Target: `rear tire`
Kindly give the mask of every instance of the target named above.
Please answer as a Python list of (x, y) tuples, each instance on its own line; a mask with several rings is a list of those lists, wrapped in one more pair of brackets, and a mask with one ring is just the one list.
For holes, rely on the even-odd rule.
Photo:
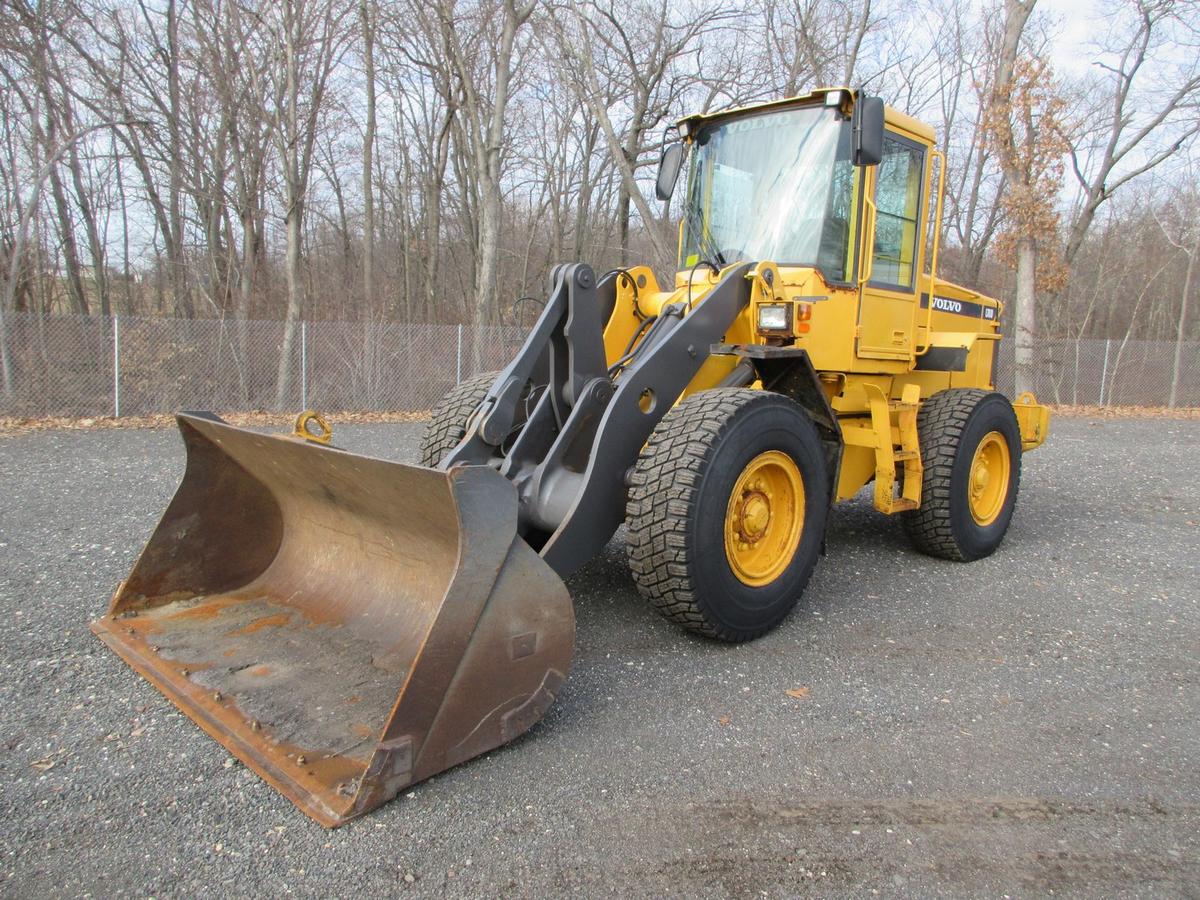
[(627, 512), (629, 563), (639, 592), (665, 617), (696, 633), (729, 641), (746, 641), (775, 628), (794, 607), (816, 566), (828, 512), (829, 484), (821, 443), (811, 419), (800, 406), (784, 396), (760, 390), (726, 388), (704, 391), (686, 398), (664, 417), (643, 449), (631, 475)]
[(905, 530), (914, 546), (925, 554), (950, 560), (971, 561), (991, 555), (999, 546), (1010, 524), (1018, 492), (1021, 460), (1020, 429), (1010, 401), (1001, 394), (973, 389), (953, 389), (937, 393), (923, 403), (918, 414), (917, 430), (924, 470), (920, 508), (902, 515)]
[(470, 418), (486, 397), (498, 374), (494, 371), (476, 375), (464, 381), (448, 392), (433, 410), (421, 441), (420, 450), (420, 465), (432, 468), (437, 466), (442, 460), (463, 438)]

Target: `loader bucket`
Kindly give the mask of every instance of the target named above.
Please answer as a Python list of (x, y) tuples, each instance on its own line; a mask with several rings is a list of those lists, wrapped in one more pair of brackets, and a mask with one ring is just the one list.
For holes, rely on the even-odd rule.
[(488, 467), (457, 467), (445, 472), (358, 456), (297, 439), (246, 431), (203, 416), (181, 415), (178, 420), (188, 453), (185, 478), (132, 572), (118, 589), (107, 614), (92, 624), (97, 635), (220, 743), (322, 824), (335, 827), (391, 799), (403, 788), (516, 738), (542, 717), (567, 673), (573, 652), (574, 620), (570, 598), (561, 580), (517, 534), (517, 500), (512, 484)]

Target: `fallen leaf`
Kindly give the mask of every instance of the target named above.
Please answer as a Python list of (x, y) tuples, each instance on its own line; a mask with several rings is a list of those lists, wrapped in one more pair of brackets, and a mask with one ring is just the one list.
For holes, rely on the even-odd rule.
[(32, 762), (30, 766), (41, 771), (47, 771), (55, 766), (55, 761), (47, 758)]
[(808, 697), (810, 692), (810, 687), (796, 687), (798, 688), (789, 689), (785, 691), (788, 696), (797, 699), (804, 699)]
[(142, 735), (146, 730), (146, 726), (139, 726), (131, 731), (130, 736), (134, 737), (138, 737)]
[(722, 715), (717, 719), (719, 726), (728, 726), (731, 721), (731, 717), (727, 715)]
[[(156, 414), (147, 416), (70, 418), (62, 417), (31, 418), (25, 417), (0, 416), (0, 437), (41, 430), (101, 430), (117, 428), (156, 428), (175, 427), (174, 415)], [(426, 421), (430, 418), (430, 410), (399, 412), (326, 411), (325, 415), (334, 424), (367, 424)], [(290, 431), (295, 419), (294, 414), (280, 413), (249, 413), (227, 412), (222, 415), (230, 424), (284, 428)]]

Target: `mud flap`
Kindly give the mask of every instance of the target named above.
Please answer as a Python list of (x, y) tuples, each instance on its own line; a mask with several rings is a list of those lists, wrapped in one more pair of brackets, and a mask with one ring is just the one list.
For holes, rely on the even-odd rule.
[(563, 582), (517, 534), (517, 498), (511, 483), (489, 467), (455, 467), (449, 473), (363, 457), (287, 437), (260, 434), (201, 417), (183, 415), (177, 418), (188, 453), (183, 482), (130, 575), (116, 592), (109, 612), (91, 625), (96, 634), (200, 726), (317, 821), (333, 828), (386, 802), (405, 787), (514, 739), (538, 721), (552, 702), (571, 664), (574, 636), (573, 609)]

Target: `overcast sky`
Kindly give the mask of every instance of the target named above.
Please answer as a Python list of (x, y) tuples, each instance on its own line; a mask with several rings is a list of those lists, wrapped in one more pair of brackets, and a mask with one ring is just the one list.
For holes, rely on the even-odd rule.
[(1093, 0), (1039, 0), (1037, 8), (1058, 22), (1052, 60), (1055, 70), (1065, 75), (1078, 75), (1089, 66), (1094, 55), (1089, 43), (1103, 31), (1106, 23), (1099, 17), (1098, 4)]

